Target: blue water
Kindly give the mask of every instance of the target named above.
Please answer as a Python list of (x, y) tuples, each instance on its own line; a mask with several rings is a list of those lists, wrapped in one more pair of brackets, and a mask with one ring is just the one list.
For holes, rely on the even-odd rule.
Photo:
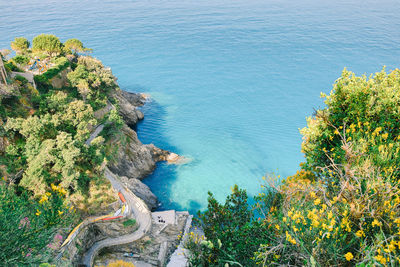
[(192, 159), (191, 163), (179, 166), (160, 164), (154, 174), (145, 180), (162, 202), (162, 209), (174, 208), (195, 210), (206, 206), (207, 191), (211, 189), (220, 201), (228, 194), (232, 185), (238, 184), (253, 195), (259, 191), (261, 178), (266, 172), (286, 176), (294, 173), (304, 156), (300, 153), (301, 136), (297, 129), (305, 126), (305, 117), (311, 115), (315, 108), (324, 107), (319, 92), (328, 93), (344, 67), (361, 74), (379, 71), (385, 64), (389, 70), (400, 66), (400, 2), (396, 0), (342, 0), (328, 1), (306, 0), (209, 0), (107, 1), (103, 0), (71, 1), (26, 0), (12, 1), (0, 0), (0, 47), (8, 47), (11, 40), (16, 36), (32, 37), (41, 33), (54, 33), (64, 41), (72, 36), (81, 39), (85, 45), (94, 49), (94, 55), (111, 67), (123, 89), (149, 93), (153, 100), (143, 108), (146, 116), (138, 128), (139, 137), (145, 143), (153, 143), (162, 148), (166, 148)]

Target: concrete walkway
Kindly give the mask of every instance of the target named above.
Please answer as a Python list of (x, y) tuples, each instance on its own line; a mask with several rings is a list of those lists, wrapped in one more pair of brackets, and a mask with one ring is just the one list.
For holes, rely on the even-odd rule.
[(141, 238), (150, 230), (152, 222), (151, 213), (144, 202), (130, 191), (127, 187), (124, 187), (121, 183), (107, 167), (105, 171), (105, 176), (111, 183), (115, 190), (120, 191), (125, 197), (128, 204), (135, 216), (136, 221), (139, 225), (139, 228), (133, 233), (115, 238), (109, 238), (98, 242), (93, 245), (85, 254), (83, 260), (83, 264), (89, 267), (93, 266), (94, 259), (100, 250), (106, 247), (121, 245), (130, 243), (135, 241)]

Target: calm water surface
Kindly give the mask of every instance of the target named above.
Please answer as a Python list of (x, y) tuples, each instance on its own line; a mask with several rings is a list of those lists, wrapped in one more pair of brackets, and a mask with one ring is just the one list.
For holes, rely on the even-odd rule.
[(179, 166), (160, 164), (156, 171), (145, 180), (162, 202), (162, 209), (174, 208), (195, 210), (206, 206), (207, 191), (212, 190), (220, 201), (228, 194), (232, 185), (237, 184), (247, 189), (251, 196), (260, 191), (261, 177), (266, 173), (274, 173), (286, 176), (294, 173), (304, 156), (300, 153), (301, 137), (297, 129), (305, 126), (305, 117), (313, 113), (314, 108), (324, 107), (318, 93), (330, 91), (333, 83), (345, 67), (359, 74), (379, 71), (385, 64), (389, 70), (400, 66), (400, 4), (398, 0), (363, 1), (269, 0), (224, 0), (136, 1), (74, 0), (70, 1), (28, 0), (0, 0), (0, 47), (8, 47), (14, 36), (24, 36), (30, 39), (39, 33), (54, 33), (63, 40), (74, 37), (81, 39), (85, 45), (94, 49), (94, 55), (112, 68), (122, 88), (128, 90), (149, 93), (154, 100), (143, 108), (146, 116), (138, 128), (139, 137), (145, 143), (153, 143), (162, 148), (169, 149), (192, 159), (191, 163)]

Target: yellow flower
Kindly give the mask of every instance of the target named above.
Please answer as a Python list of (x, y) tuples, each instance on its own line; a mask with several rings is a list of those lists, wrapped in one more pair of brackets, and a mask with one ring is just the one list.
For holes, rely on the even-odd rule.
[(318, 198), (316, 199), (315, 199), (314, 203), (315, 205), (319, 205), (321, 202), (322, 201)]
[(62, 211), (58, 210), (58, 213), (60, 216), (64, 213)]
[(37, 212), (35, 214), (38, 216), (42, 213), (37, 209)]
[(329, 211), (328, 214), (328, 219), (330, 220), (333, 216), (333, 215), (332, 211)]
[(327, 233), (326, 238), (329, 239), (330, 237), (330, 233)]
[(63, 188), (60, 187), (58, 191), (59, 191), (60, 194), (65, 195), (67, 194), (67, 191)]
[(285, 217), (283, 217), (282, 221), (286, 223), (287, 222), (287, 218)]
[(52, 182), (51, 187), (53, 191), (56, 191), (57, 190), (57, 186), (55, 186)]
[(41, 204), (47, 201), (48, 201), (48, 199), (47, 195), (43, 195), (39, 202)]
[(388, 137), (388, 133), (385, 133), (381, 135), (384, 140), (385, 138), (385, 141)]
[(350, 252), (349, 252), (344, 255), (347, 261), (351, 261), (354, 257), (352, 253)]
[(378, 227), (382, 226), (382, 223), (380, 222), (376, 219), (374, 219), (374, 222), (373, 220), (372, 225), (373, 227), (378, 226)]
[(280, 226), (277, 224), (276, 223), (275, 228), (278, 230), (280, 230)]
[(296, 244), (296, 240), (293, 238), (292, 237), (286, 230), (286, 240), (293, 244), (294, 246)]
[(322, 208), (321, 211), (323, 212), (327, 209), (327, 205), (326, 204), (322, 204)]
[(365, 234), (363, 231), (363, 230), (359, 230), (356, 232), (356, 236), (360, 238), (366, 235)]
[(379, 262), (384, 265), (386, 264), (386, 258), (381, 255), (376, 256), (374, 258)]

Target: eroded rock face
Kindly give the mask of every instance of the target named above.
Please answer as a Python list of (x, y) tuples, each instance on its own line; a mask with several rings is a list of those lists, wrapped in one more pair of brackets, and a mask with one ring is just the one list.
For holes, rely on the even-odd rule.
[(141, 111), (136, 108), (140, 106), (141, 106), (145, 103), (145, 99), (141, 94), (137, 94), (128, 92), (121, 90), (117, 90), (113, 93), (113, 97), (119, 101), (120, 110), (119, 111), (125, 122), (130, 126), (135, 126), (138, 121), (143, 119), (144, 115)]
[[(115, 137), (112, 141), (113, 145), (117, 150), (113, 159), (108, 164), (109, 169), (115, 174), (121, 177), (127, 184), (130, 190), (144, 201), (148, 206), (150, 210), (155, 209), (158, 205), (157, 197), (152, 193), (148, 187), (140, 181), (152, 172), (155, 168), (158, 161), (167, 161), (170, 163), (177, 163), (183, 158), (178, 155), (154, 146), (153, 144), (143, 145), (138, 138), (136, 132), (127, 126), (136, 124), (138, 120), (143, 118), (143, 115), (136, 107), (144, 104), (146, 99), (143, 95), (126, 92), (122, 90), (118, 90), (113, 94), (119, 101), (121, 115), (122, 115), (127, 125), (122, 127), (120, 135)], [(141, 116), (137, 115), (139, 111)]]
[(142, 179), (149, 174), (154, 170), (156, 161), (154, 159), (152, 153), (152, 146), (143, 145), (138, 139), (135, 131), (126, 126), (122, 127), (122, 133), (125, 139), (126, 140), (121, 140), (121, 138), (117, 138), (111, 141), (119, 148), (114, 158), (108, 165), (111, 171), (116, 174), (120, 176), (125, 176), (131, 179)]

